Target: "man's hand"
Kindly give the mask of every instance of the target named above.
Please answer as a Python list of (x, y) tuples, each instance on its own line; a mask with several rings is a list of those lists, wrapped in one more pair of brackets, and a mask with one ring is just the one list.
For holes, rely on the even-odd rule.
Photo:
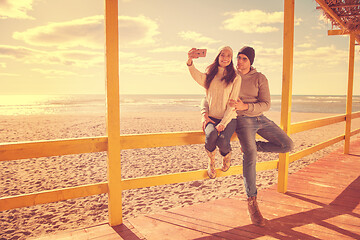
[(205, 128), (208, 123), (210, 122), (215, 123), (214, 121), (209, 118), (208, 113), (204, 113), (202, 116), (202, 128), (203, 132), (205, 132)]
[(230, 107), (235, 107), (235, 110), (244, 111), (244, 110), (248, 110), (248, 106), (249, 108), (248, 104), (242, 102), (242, 101), (239, 97), (236, 101), (232, 99), (229, 102)]

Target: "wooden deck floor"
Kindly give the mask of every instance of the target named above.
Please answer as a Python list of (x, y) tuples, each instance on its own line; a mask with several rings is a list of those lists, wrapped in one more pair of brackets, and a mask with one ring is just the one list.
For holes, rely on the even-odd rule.
[(160, 240), (169, 239), (173, 240), (196, 239), (311, 239), (360, 239), (360, 139), (352, 142), (350, 155), (344, 155), (340, 149), (323, 158), (294, 174), (289, 176), (288, 190), (286, 194), (277, 193), (276, 186), (259, 192), (259, 206), (267, 222), (266, 227), (258, 227), (251, 224), (246, 210), (247, 206), (245, 197), (223, 199), (162, 212), (130, 219), (120, 226), (114, 227), (104, 224), (90, 228), (67, 232), (45, 238), (49, 239), (137, 239)]

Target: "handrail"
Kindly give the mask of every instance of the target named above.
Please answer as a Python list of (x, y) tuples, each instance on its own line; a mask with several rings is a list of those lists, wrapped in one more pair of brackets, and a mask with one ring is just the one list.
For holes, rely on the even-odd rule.
[(345, 121), (346, 117), (346, 115), (344, 114), (342, 115), (341, 115), (312, 120), (305, 121), (297, 123), (291, 125), (290, 132), (290, 134), (292, 134), (308, 130), (333, 124)]
[(107, 137), (94, 137), (90, 138), (80, 138), (70, 139), (56, 140), (34, 141), (23, 142), (7, 143), (0, 143), (0, 161), (4, 161), (34, 158), (55, 156), (64, 155), (85, 153), (100, 152), (107, 150)]
[(91, 184), (73, 187), (43, 191), (34, 193), (11, 196), (0, 198), (0, 211), (2, 211), (16, 208), (27, 207), (36, 205), (41, 204), (61, 201), (75, 198), (84, 197), (106, 193), (108, 193), (108, 185), (106, 181), (101, 183)]

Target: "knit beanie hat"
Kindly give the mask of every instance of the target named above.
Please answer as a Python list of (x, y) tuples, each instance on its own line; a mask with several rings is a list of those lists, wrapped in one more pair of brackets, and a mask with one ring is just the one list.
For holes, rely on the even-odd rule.
[(223, 46), (218, 49), (218, 54), (217, 55), (221, 53), (221, 51), (225, 50), (226, 49), (230, 51), (232, 56), (233, 56), (233, 51), (231, 47), (229, 46)]
[(238, 55), (243, 54), (247, 56), (250, 61), (251, 66), (252, 65), (254, 61), (255, 55), (255, 51), (252, 47), (244, 46), (244, 47), (240, 49), (237, 56), (240, 56)]

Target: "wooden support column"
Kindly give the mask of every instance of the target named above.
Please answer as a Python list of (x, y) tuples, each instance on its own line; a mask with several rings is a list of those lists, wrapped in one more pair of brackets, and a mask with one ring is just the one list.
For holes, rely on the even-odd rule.
[(107, 125), (108, 147), (107, 151), (108, 163), (108, 185), (109, 193), (108, 191), (109, 205), (109, 222), (111, 226), (122, 224), (122, 197), (121, 174), (121, 159), (120, 155), (121, 151), (120, 142), (120, 113), (119, 90), (119, 71), (118, 26), (118, 0), (105, 0), (105, 20), (106, 50), (106, 78), (107, 112)]
[(349, 47), (349, 51), (348, 82), (347, 96), (346, 111), (346, 118), (345, 137), (344, 152), (345, 154), (349, 154), (350, 142), (351, 122), (352, 107), (353, 87), (354, 67), (354, 63), (355, 43), (355, 36), (354, 34), (350, 34)]
[[(282, 88), (281, 115), (281, 119), (280, 126), (288, 135), (290, 134), (291, 114), (292, 83), (293, 75), (293, 58), (294, 36), (294, 11), (295, 5), (294, 0), (284, 0), (284, 30), (283, 53), (283, 65)], [(278, 180), (278, 191), (284, 193), (287, 191), (288, 170), (289, 160), (289, 153), (279, 153)]]

